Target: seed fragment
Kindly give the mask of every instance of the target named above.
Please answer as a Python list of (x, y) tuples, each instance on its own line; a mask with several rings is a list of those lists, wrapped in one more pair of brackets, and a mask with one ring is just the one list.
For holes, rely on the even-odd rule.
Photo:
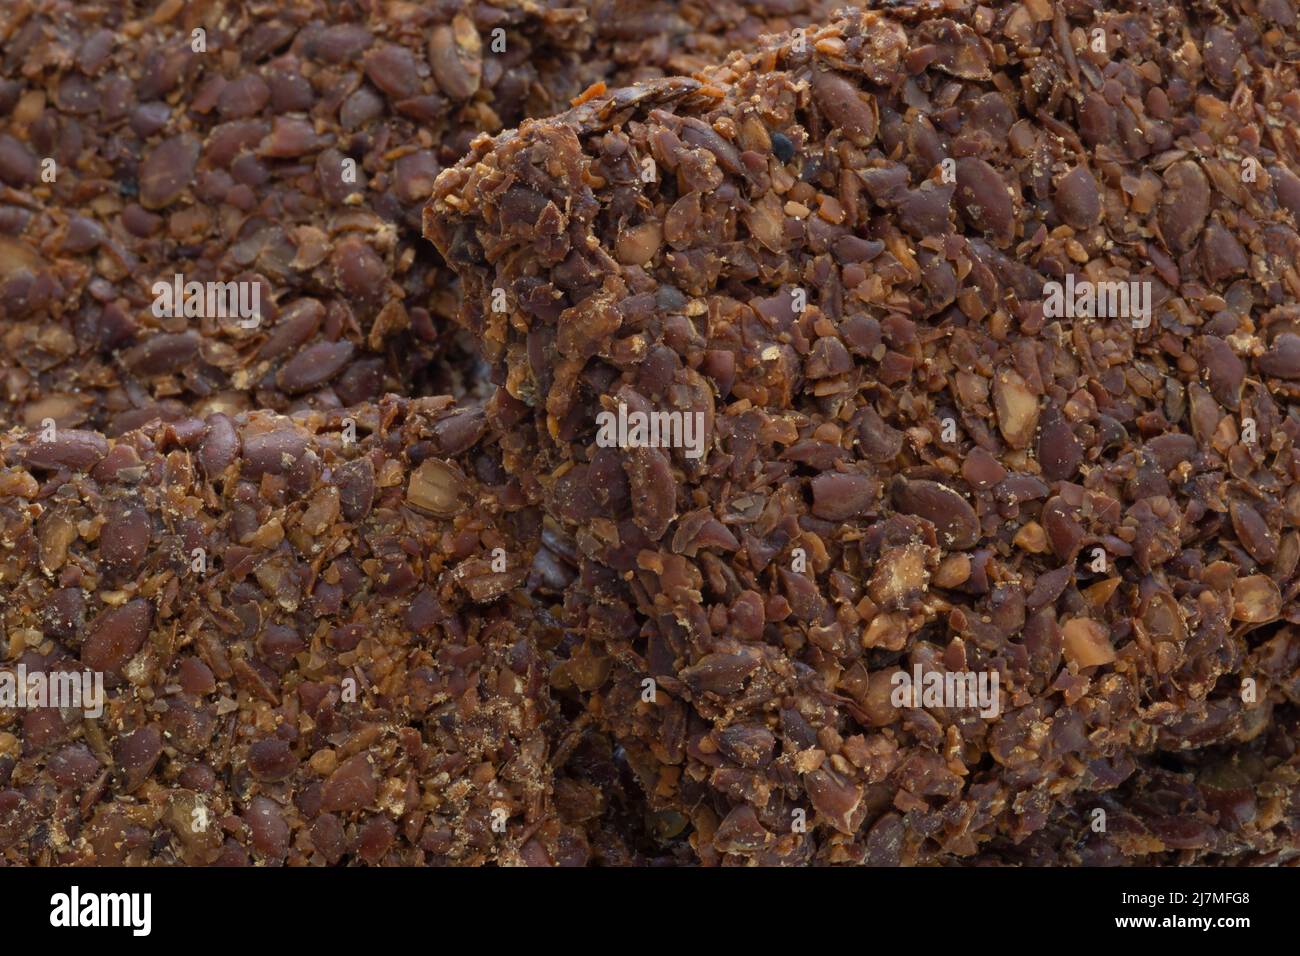
[(1091, 618), (1075, 617), (1065, 622), (1062, 627), (1065, 657), (1079, 668), (1091, 667), (1115, 662), (1116, 656), (1106, 628), (1102, 623)]
[(994, 381), (993, 394), (999, 428), (1006, 442), (1013, 448), (1026, 448), (1036, 431), (1040, 409), (1037, 396), (1031, 392), (1022, 376), (1016, 370), (1004, 369), (998, 372)]
[(411, 474), (406, 495), (407, 502), (413, 506), (438, 517), (451, 517), (461, 512), (465, 506), (464, 496), (466, 488), (464, 477), (452, 463), (430, 458), (425, 461)]
[(1233, 584), (1233, 619), (1253, 624), (1266, 623), (1277, 618), (1281, 611), (1282, 601), (1280, 590), (1275, 582), (1266, 575), (1258, 574), (1240, 578)]

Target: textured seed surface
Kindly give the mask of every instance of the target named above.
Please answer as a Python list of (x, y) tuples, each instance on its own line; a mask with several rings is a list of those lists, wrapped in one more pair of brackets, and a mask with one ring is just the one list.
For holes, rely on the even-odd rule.
[(147, 209), (161, 209), (175, 201), (190, 185), (201, 149), (200, 141), (192, 135), (182, 134), (161, 143), (144, 158), (140, 170), (140, 197), (142, 205)]
[(355, 347), (348, 341), (316, 343), (304, 349), (283, 365), (277, 375), (277, 385), (288, 394), (296, 394), (311, 390), (332, 379), (345, 368), (355, 352)]
[(867, 476), (846, 474), (823, 474), (812, 480), (813, 512), (820, 517), (832, 520), (841, 520), (865, 513), (876, 501), (877, 484)]
[[(1294, 97), (1263, 77), (1273, 68), (1292, 78), (1294, 27), (1246, 12), (1238, 27), (1183, 5), (1088, 12), (1036, 2), (1003, 7), (877, 10), (782, 39), (686, 78), (653, 78), (632, 90), (595, 88), (569, 113), (476, 143), (467, 159), (440, 174), (424, 216), (425, 233), (453, 263), (467, 295), (459, 315), (507, 396), (486, 414), (505, 434), (505, 467), (537, 479), (524, 492), (547, 516), (549, 540), (573, 561), (564, 622), (587, 643), (561, 679), (598, 700), (602, 718), (647, 784), (653, 833), (690, 834), (692, 859), (709, 864), (1207, 861), (1242, 856), (1196, 785), (1161, 798), (1220, 747), (1291, 752), (1289, 725), (1272, 704), (1243, 704), (1235, 684), (1245, 674), (1293, 672), (1291, 628), (1300, 549), (1293, 467), (1296, 218), (1300, 184), (1258, 107), (1295, 113)], [(660, 413), (699, 402), (712, 421), (708, 456), (595, 447), (590, 418), (618, 394)], [(891, 703), (891, 677), (918, 669), (1003, 676), (1002, 712), (990, 719)], [(1132, 840), (1087, 835), (1086, 811), (1096, 799), (1132, 817)], [(618, 53), (630, 65), (654, 47), (606, 6)], [(640, 702), (643, 670), (682, 692), (650, 712)], [(778, 741), (765, 773), (743, 743), (758, 724)], [(1086, 41), (1095, 26), (1124, 41), (1101, 56)], [(1047, 308), (1048, 282), (1076, 290), (1060, 312)], [(812, 835), (791, 831), (791, 806), (812, 812)], [(1288, 845), (1280, 822), (1265, 844)]]
[[(894, 5), (838, 14), (824, 0), (431, 4), (307, 12), (228, 4), (208, 23), (209, 53), (191, 50), (192, 17), (170, 2), (139, 23), (90, 0), (20, 9), (0, 54), (0, 624), (8, 669), (104, 671), (105, 711), (12, 707), (0, 729), (0, 859), (8, 865), (1283, 865), (1295, 862), (1300, 541), (1296, 393), (1300, 377), (1297, 20), (1290, 3)], [(259, 293), (256, 321), (157, 308), (153, 284), (179, 276)], [(664, 442), (598, 442), (595, 415), (619, 403), (672, 425)], [(943, 699), (897, 701), (897, 678), (944, 674)], [(1089, 295), (1053, 312), (1045, 291), (1067, 279)]]
[(1283, 332), (1276, 337), (1267, 351), (1259, 357), (1258, 366), (1265, 374), (1291, 380), (1300, 379), (1300, 334), (1289, 332)]
[(1040, 409), (1037, 397), (1030, 391), (1024, 379), (1017, 371), (1008, 369), (998, 373), (993, 385), (993, 395), (999, 429), (1009, 445), (1014, 448), (1026, 447), (1034, 434), (1037, 425)]
[(1101, 207), (1100, 198), (1093, 175), (1086, 167), (1078, 166), (1066, 173), (1056, 184), (1055, 203), (1056, 212), (1063, 222), (1077, 229), (1086, 229), (1097, 224), (1101, 217)]
[(111, 673), (119, 672), (126, 663), (140, 648), (148, 635), (152, 617), (152, 608), (147, 600), (137, 598), (120, 607), (109, 610), (89, 624), (86, 638), (81, 651), (82, 661), (90, 668)]
[(428, 58), (440, 90), (452, 99), (463, 100), (470, 98), (479, 88), (482, 76), (482, 42), (473, 20), (463, 15), (456, 15), (450, 25), (442, 24), (436, 27), (430, 37), (428, 47)]
[(465, 486), (463, 479), (453, 465), (431, 458), (419, 466), (411, 476), (407, 492), (407, 501), (414, 506), (438, 516), (452, 516), (465, 508), (464, 498)]
[(924, 518), (935, 525), (941, 545), (954, 549), (970, 548), (980, 539), (980, 528), (978, 519), (972, 506), (955, 490), (934, 481), (897, 479), (891, 488), (894, 503), (900, 512)]
[(1015, 219), (1013, 203), (1005, 182), (996, 170), (984, 160), (965, 156), (957, 162), (957, 189), (955, 195), (958, 208), (973, 228), (992, 236), (1000, 246), (1010, 242), (1014, 234)]
[(1194, 244), (1208, 215), (1210, 204), (1210, 187), (1205, 175), (1198, 164), (1190, 160), (1183, 160), (1171, 166), (1164, 174), (1165, 187), (1162, 193), (1158, 219), (1161, 231), (1172, 252), (1185, 252)]
[(871, 97), (843, 76), (832, 70), (817, 70), (812, 73), (812, 85), (815, 98), (830, 120), (847, 135), (862, 146), (874, 139), (877, 127), (875, 104)]

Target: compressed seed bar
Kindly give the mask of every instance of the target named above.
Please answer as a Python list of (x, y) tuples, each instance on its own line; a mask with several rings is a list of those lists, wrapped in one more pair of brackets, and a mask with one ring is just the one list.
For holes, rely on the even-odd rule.
[[(561, 725), (547, 689), (548, 614), (525, 596), (540, 524), (496, 459), (481, 411), (440, 398), (380, 403), (339, 415), (256, 412), (159, 424), (110, 440), (88, 431), (5, 436), (0, 445), (0, 607), (7, 673), (102, 675), (105, 695), (100, 708), (0, 707), (0, 854), (6, 862), (38, 864), (583, 864), (606, 808), (594, 782), (593, 737)], [(579, 768), (556, 778), (551, 759), (561, 752)]]
[[(584, 11), (602, 26), (597, 40), (571, 8), (526, 4), (478, 4), (393, 17), (385, 10), (353, 23), (333, 5), (299, 5), (273, 10), (248, 4), (225, 4), (197, 19), (169, 5), (129, 5), (124, 9), (51, 4), (20, 8), (5, 26), (6, 55), (0, 63), (0, 302), (0, 333), (5, 345), (0, 418), (33, 428), (96, 425), (115, 436), (148, 422), (262, 406), (288, 411), (306, 404), (327, 408), (372, 397), (384, 388), (473, 390), (476, 363), (434, 326), (451, 308), (451, 286), (429, 244), (411, 242), (412, 213), (440, 165), (459, 157), (473, 133), (553, 109), (578, 90), (566, 76), (571, 50), (590, 44), (611, 52), (585, 71), (583, 84), (649, 60), (649, 50), (612, 49), (628, 37), (608, 8)], [(213, 277), (256, 284), (261, 303), (254, 329), (204, 316), (150, 316), (151, 285), (181, 272), (188, 281)], [(727, 43), (779, 24), (803, 5), (748, 4), (706, 11), (684, 7), (667, 27), (660, 70), (686, 69), (681, 47), (721, 49), (708, 31), (731, 30)], [(598, 794), (617, 793), (615, 777), (628, 771), (601, 735), (586, 730), (574, 759), (603, 780)], [(322, 173), (347, 157), (358, 161), (359, 182), (350, 188)], [(591, 788), (568, 786), (573, 813), (591, 814)], [(627, 856), (617, 837), (605, 835), (607, 858)], [(622, 833), (639, 829), (639, 811), (626, 807)], [(303, 151), (291, 154), (275, 144), (293, 133)], [(497, 27), (505, 29), (505, 53), (490, 48)], [(431, 351), (440, 358), (432, 380), (424, 380)], [(547, 575), (559, 587), (564, 577), (552, 560)], [(201, 52), (193, 44), (197, 27), (206, 30)], [(55, 163), (48, 183), (41, 152)], [(414, 81), (419, 95), (397, 96)]]
[[(0, 410), (32, 428), (49, 417), (62, 427), (97, 426), (116, 434), (155, 418), (178, 419), (196, 404), (203, 412), (347, 405), (393, 390), (475, 392), (475, 361), (446, 320), (455, 310), (454, 281), (419, 233), (419, 210), (439, 169), (461, 157), (473, 135), (561, 109), (587, 82), (626, 82), (645, 71), (683, 71), (700, 60), (699, 44), (714, 53), (808, 16), (805, 4), (737, 4), (706, 8), (647, 5), (642, 12), (600, 4), (503, 3), (443, 4), (426, 11), (386, 6), (355, 22), (340, 3), (296, 3), (286, 8), (229, 2), (196, 18), (169, 4), (108, 7), (56, 4), (26, 9), (6, 25), (7, 54), (0, 65), (0, 274), (5, 364), (0, 369)], [(178, 274), (187, 282), (242, 282), (249, 317), (152, 314), (155, 282), (171, 283)], [(194, 29), (203, 29), (203, 50), (195, 50)]]
[[(222, 1), (191, 10), (178, 3), (85, 4), (59, 1), (10, 8), (0, 31), (0, 419), (34, 428), (46, 420), (118, 434), (150, 420), (258, 408), (336, 407), (376, 398), (386, 391), (474, 390), (472, 362), (458, 355), (454, 328), (444, 323), (456, 303), (451, 276), (419, 235), (419, 211), (440, 168), (460, 158), (473, 135), (562, 107), (578, 92), (577, 55), (591, 44), (579, 9), (535, 1), (364, 5), (306, 0), (281, 5)], [(233, 284), (187, 312), (183, 300), (161, 301), (154, 286)]]
[[(462, 318), (493, 368), (505, 466), (555, 521), (553, 550), (571, 563), (567, 622), (582, 639), (558, 670), (588, 678), (590, 714), (624, 747), (666, 841), (687, 841), (701, 862), (958, 862), (1007, 855), (1050, 837), (1120, 793), (1138, 808), (1094, 857), (1296, 857), (1293, 747), (1300, 549), (1300, 324), (1297, 29), (1285, 3), (1230, 4), (1222, 14), (1159, 4), (1110, 8), (1030, 2), (997, 8), (956, 5), (856, 14), (744, 55), (693, 79), (667, 79), (593, 98), (569, 113), (487, 140), (438, 180), (424, 229), (462, 278)], [(992, 684), (991, 701), (927, 704), (894, 693), (924, 673)], [(1170, 806), (1160, 771), (1181, 762), (1185, 806), (1206, 807), (1178, 831), (1139, 822)], [(1242, 786), (1208, 780), (1226, 747), (1267, 739)], [(677, 441), (602, 440), (606, 421), (678, 421)], [(1250, 790), (1270, 808), (1247, 821), (1224, 809), (1216, 789)], [(696, 420), (704, 441), (692, 449), (684, 428)]]

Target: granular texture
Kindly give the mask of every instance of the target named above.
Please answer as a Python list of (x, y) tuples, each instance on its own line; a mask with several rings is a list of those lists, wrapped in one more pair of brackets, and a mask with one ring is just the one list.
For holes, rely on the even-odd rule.
[[(60, 3), (18, 3), (0, 30), (0, 336), (0, 411), (17, 424), (98, 428), (116, 435), (156, 419), (252, 409), (331, 408), (373, 400), (383, 393), (483, 395), (472, 346), (449, 320), (458, 307), (455, 277), (420, 235), (420, 211), (440, 170), (461, 158), (474, 136), (562, 110), (587, 85), (695, 68), (763, 32), (810, 18), (807, 4), (648, 5), (642, 10), (602, 3), (513, 1), (357, 4), (328, 0), (267, 4), (224, 0), (189, 9), (179, 3)], [(154, 284), (239, 283), (248, 312), (155, 313)]]
[[(460, 158), (473, 136), (562, 108), (578, 91), (578, 52), (591, 44), (581, 9), (535, 1), (361, 5), (335, 0), (296, 0), (292, 3), (73, 3), (11, 3), (0, 32), (0, 411), (14, 424), (97, 428), (116, 435), (157, 418), (259, 409), (348, 406), (393, 391), (473, 391), (474, 365), (454, 341), (455, 288), (450, 274), (419, 235), (419, 212), (441, 167)], [(260, 307), (236, 318), (226, 314), (157, 314), (154, 283), (240, 283)]]
[(7, 670), (52, 675), (96, 671), (105, 676), (101, 712), (35, 706), (0, 724), (0, 851), (8, 862), (42, 864), (373, 864), (584, 863), (590, 854), (582, 823), (604, 812), (596, 786), (571, 773), (557, 783), (550, 767), (558, 747), (574, 750), (581, 729), (562, 726), (547, 690), (546, 614), (523, 596), (540, 525), (492, 454), (482, 413), (444, 398), (358, 407), (345, 418), (320, 414), (290, 418), (267, 412), (185, 419), (107, 439), (89, 431), (61, 430), (54, 438), (7, 438), (0, 447), (0, 581)]
[(86, 3), (18, 0), (0, 22), (0, 859), (15, 865), (1256, 865), (1300, 863), (1300, 91), (1300, 31), (1288, 0), (873, 4), (812, 0), (336, 0)]
[[(1295, 11), (1280, 2), (1212, 10), (1157, 2), (1112, 8), (1031, 2), (999, 8), (931, 5), (853, 15), (735, 56), (716, 69), (596, 96), (570, 112), (476, 144), (468, 158), (439, 177), (424, 228), (463, 281), (462, 318), (493, 368), (505, 466), (567, 534), (574, 578), (566, 592), (567, 624), (585, 639), (572, 653), (593, 676), (588, 710), (619, 741), (670, 838), (688, 840), (700, 862), (968, 862), (1039, 846), (1098, 807), (1126, 807), (1099, 856), (1109, 861), (1293, 859), (1300, 816), (1293, 747), (1300, 508), (1298, 147)], [(895, 674), (997, 675), (996, 716), (972, 706), (899, 705)], [(700, 421), (704, 451), (599, 441), (599, 415), (619, 412)]]

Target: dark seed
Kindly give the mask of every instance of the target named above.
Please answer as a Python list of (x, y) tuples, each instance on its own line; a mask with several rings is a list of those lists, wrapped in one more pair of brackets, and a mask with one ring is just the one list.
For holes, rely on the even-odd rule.
[(653, 541), (661, 538), (676, 515), (675, 491), (677, 483), (672, 474), (668, 458), (660, 449), (639, 447), (630, 449), (624, 460), (624, 467), (631, 491), (633, 512), (636, 523)]
[(341, 763), (324, 784), (321, 796), (321, 809), (327, 812), (347, 812), (361, 810), (373, 803), (377, 793), (377, 784), (369, 757), (364, 752), (349, 758)]
[(191, 134), (185, 133), (167, 140), (152, 150), (141, 163), (139, 175), (140, 202), (147, 209), (161, 209), (180, 197), (191, 184), (201, 149), (200, 141)]
[(157, 724), (150, 724), (119, 737), (114, 750), (114, 761), (125, 777), (123, 787), (125, 792), (130, 793), (138, 789), (151, 774), (162, 753), (162, 734)]
[(839, 128), (852, 140), (859, 145), (865, 146), (875, 139), (878, 123), (875, 99), (860, 89), (851, 81), (840, 73), (828, 70), (814, 69), (811, 76), (813, 93), (818, 105), (825, 113), (832, 126)]
[(123, 576), (130, 576), (136, 573), (147, 556), (152, 536), (152, 530), (148, 512), (138, 505), (126, 505), (120, 507), (105, 524), (101, 532), (101, 553), (115, 572)]
[(879, 482), (863, 475), (834, 473), (825, 473), (812, 479), (811, 486), (813, 497), (812, 514), (828, 520), (844, 520), (868, 513), (874, 507), (879, 491)]
[(1242, 544), (1251, 555), (1262, 564), (1268, 564), (1276, 559), (1278, 551), (1278, 539), (1258, 511), (1246, 502), (1234, 501), (1230, 506), (1230, 514), (1233, 527)]
[(789, 163), (794, 157), (796, 152), (794, 144), (791, 139), (784, 134), (779, 132), (770, 133), (770, 139), (773, 153), (782, 164)]
[(255, 779), (265, 782), (279, 782), (289, 778), (298, 766), (298, 761), (287, 741), (273, 737), (255, 742), (249, 747), (248, 756), (249, 769)]
[(53, 438), (49, 440), (40, 439), (24, 452), (23, 460), (30, 467), (50, 469), (65, 468), (86, 472), (108, 453), (108, 442), (98, 432), (69, 429), (57, 429)]
[(415, 58), (407, 48), (394, 44), (384, 44), (369, 51), (365, 58), (365, 68), (367, 77), (380, 89), (395, 99), (403, 99), (414, 95), (419, 88)]
[(980, 539), (980, 524), (973, 508), (961, 494), (946, 486), (930, 480), (909, 480), (899, 477), (891, 485), (891, 494), (895, 505), (901, 513), (918, 516), (929, 521), (935, 526), (940, 543), (945, 548), (957, 550), (973, 547)]
[(1260, 371), (1267, 375), (1290, 380), (1300, 379), (1300, 334), (1285, 332), (1275, 338), (1267, 351), (1255, 360)]
[(1054, 481), (1071, 479), (1077, 472), (1082, 460), (1084, 451), (1083, 446), (1067, 423), (1058, 416), (1056, 420), (1043, 425), (1039, 430), (1038, 443), (1038, 458), (1045, 478)]
[(141, 647), (148, 635), (153, 613), (152, 605), (147, 599), (137, 598), (117, 608), (107, 610), (89, 625), (87, 636), (81, 648), (81, 660), (88, 668), (115, 674), (130, 660)]
[(276, 378), (277, 385), (288, 394), (298, 394), (318, 387), (331, 379), (346, 367), (356, 350), (351, 342), (344, 340), (337, 342), (319, 342), (304, 349), (283, 365)]
[(1063, 222), (1077, 229), (1086, 229), (1096, 225), (1100, 222), (1102, 210), (1095, 180), (1087, 168), (1080, 166), (1074, 168), (1057, 182), (1055, 201), (1056, 212)]
[(192, 360), (197, 353), (201, 343), (201, 336), (196, 330), (177, 333), (157, 333), (151, 335), (139, 344), (125, 351), (122, 357), (127, 367), (137, 374), (146, 376), (161, 375), (183, 367)]
[(388, 272), (382, 260), (365, 241), (355, 236), (349, 236), (340, 243), (331, 258), (339, 289), (346, 294), (366, 299), (373, 299), (382, 292)]
[(964, 157), (957, 161), (957, 189), (955, 194), (959, 210), (971, 226), (992, 236), (995, 243), (1002, 246), (1009, 244), (1014, 235), (1015, 220), (1014, 205), (1006, 184), (999, 173), (983, 159)]
[(1182, 253), (1191, 248), (1199, 235), (1209, 212), (1210, 192), (1208, 180), (1198, 164), (1190, 160), (1182, 160), (1170, 166), (1164, 173), (1166, 188), (1162, 194), (1158, 217), (1161, 233), (1173, 252)]

